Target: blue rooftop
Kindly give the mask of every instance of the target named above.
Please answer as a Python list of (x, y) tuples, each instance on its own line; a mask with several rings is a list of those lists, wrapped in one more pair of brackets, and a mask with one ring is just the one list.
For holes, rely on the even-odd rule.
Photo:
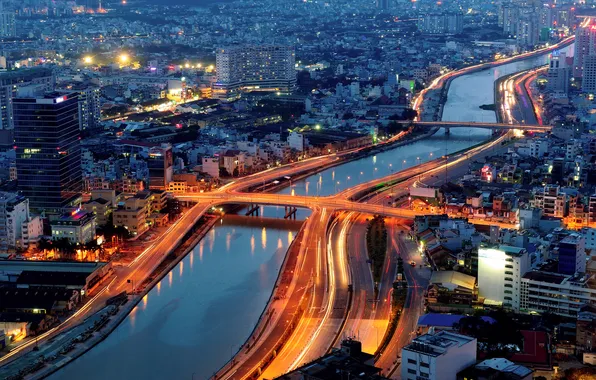
[[(421, 326), (451, 327), (455, 324), (459, 322), (462, 318), (466, 317), (465, 315), (449, 314), (430, 313), (420, 316), (418, 320), (418, 325)], [(493, 318), (485, 316), (481, 317), (481, 319), (488, 323), (492, 324), (496, 322)]]

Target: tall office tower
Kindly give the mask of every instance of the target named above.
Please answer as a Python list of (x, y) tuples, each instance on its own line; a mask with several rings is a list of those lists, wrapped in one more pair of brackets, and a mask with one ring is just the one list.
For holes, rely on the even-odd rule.
[(580, 79), (583, 75), (584, 65), (584, 60), (586, 56), (596, 53), (596, 25), (589, 25), (585, 27), (577, 26), (574, 48), (573, 76)]
[(42, 91), (54, 91), (55, 79), (52, 70), (43, 68), (37, 68), (33, 69), (25, 69), (2, 73), (0, 73), (0, 129), (14, 129), (13, 118), (13, 105), (12, 100), (17, 94), (20, 91), (30, 87), (35, 87)]
[(295, 59), (295, 50), (293, 46), (271, 45), (245, 45), (218, 49), (216, 55), (216, 61), (217, 81), (212, 85), (213, 97), (221, 99), (231, 99), (239, 97), (242, 92), (261, 91), (290, 92), (295, 86), (296, 82)]
[(389, 8), (389, 0), (377, 0), (376, 3), (377, 8), (381, 10), (388, 10)]
[(168, 184), (172, 181), (173, 171), (173, 159), (172, 146), (166, 143), (161, 145), (158, 147), (152, 147), (149, 151), (149, 156), (147, 162), (149, 173), (149, 189), (164, 190), (168, 189)]
[(62, 208), (74, 205), (79, 201), (82, 189), (82, 179), (78, 100), (78, 95), (53, 92), (37, 98), (13, 98), (17, 173), (18, 173), (18, 190), (29, 199), (31, 208), (39, 212), (43, 211), (50, 214), (58, 214), (62, 212)]
[(547, 90), (554, 92), (567, 94), (569, 90), (570, 73), (571, 69), (566, 61), (566, 53), (553, 52), (547, 73)]
[(518, 20), (517, 35), (516, 37), (518, 45), (523, 46), (527, 46), (532, 47), (537, 44), (539, 39), (538, 28), (537, 22), (535, 17), (531, 16), (523, 16)]

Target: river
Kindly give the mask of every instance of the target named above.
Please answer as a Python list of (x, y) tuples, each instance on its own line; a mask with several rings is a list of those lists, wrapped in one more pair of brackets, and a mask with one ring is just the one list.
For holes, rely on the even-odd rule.
[[(251, 332), (268, 299), (287, 248), (298, 228), (255, 226), (255, 218), (250, 223), (233, 216), (214, 227), (192, 252), (154, 288), (132, 313), (105, 341), (51, 377), (51, 379), (121, 379), (125, 378), (160, 379), (168, 378), (185, 379), (205, 379), (219, 369), (240, 346)], [(288, 194), (329, 195), (341, 190), (479, 143), (490, 137), (490, 130), (467, 128), (453, 128), (448, 136), (441, 130), (429, 138), (331, 168), (297, 181), (280, 193)], [(479, 105), (494, 103), (493, 83), (499, 77), (545, 64), (548, 57), (544, 56), (500, 66), (454, 79), (450, 86), (442, 120), (453, 121), (496, 121), (494, 112), (480, 110)], [(279, 216), (284, 208), (271, 208), (263, 211), (265, 215)], [(573, 52), (573, 44), (562, 51)], [(307, 215), (301, 211), (299, 217)]]

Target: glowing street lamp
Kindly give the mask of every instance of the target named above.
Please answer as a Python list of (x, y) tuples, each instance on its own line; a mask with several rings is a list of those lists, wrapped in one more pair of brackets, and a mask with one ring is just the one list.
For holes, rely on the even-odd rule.
[(128, 54), (124, 53), (123, 53), (119, 55), (119, 60), (122, 64), (126, 64), (129, 60), (130, 59)]
[(85, 56), (83, 59), (84, 63), (87, 64), (91, 64), (93, 60), (94, 59), (90, 56)]

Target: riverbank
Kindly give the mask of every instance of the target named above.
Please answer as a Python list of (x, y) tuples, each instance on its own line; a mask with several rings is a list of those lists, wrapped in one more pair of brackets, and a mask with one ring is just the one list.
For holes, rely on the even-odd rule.
[[(234, 369), (236, 365), (243, 362), (243, 359), (250, 357), (251, 353), (253, 349), (258, 349), (263, 335), (270, 333), (272, 328), (278, 323), (289, 301), (288, 294), (293, 294), (296, 283), (294, 273), (297, 273), (300, 262), (298, 259), (303, 246), (302, 242), (304, 238), (308, 237), (309, 233), (306, 227), (310, 225), (310, 221), (305, 221), (302, 225), (298, 233), (289, 246), (277, 276), (276, 281), (266, 305), (261, 314), (251, 333), (228, 362), (221, 367), (211, 379), (217, 379), (221, 378)], [(263, 357), (267, 357), (270, 353), (278, 348), (277, 345), (270, 348), (268, 353), (264, 354)], [(261, 365), (258, 370), (264, 369)], [(301, 259), (304, 260), (304, 254)]]
[[(129, 300), (125, 303), (121, 305), (96, 327), (91, 331), (91, 335), (83, 342), (79, 343), (74, 339), (63, 343), (62, 348), (59, 348), (55, 351), (62, 356), (61, 352), (71, 345), (74, 345), (73, 349), (67, 351), (69, 355), (64, 358), (58, 358), (54, 363), (39, 368), (35, 373), (22, 377), (28, 379), (42, 379), (61, 369), (86, 353), (108, 337), (126, 318), (146, 295), (155, 286), (184, 258), (215, 224), (218, 218), (214, 217), (210, 217), (205, 223), (201, 224), (195, 232), (191, 235), (189, 239), (176, 249), (162, 261), (149, 277), (151, 281), (144, 285), (142, 289), (129, 296)], [(105, 315), (104, 308), (101, 311), (89, 317), (89, 320), (97, 315)], [(166, 259), (170, 256), (170, 260)]]

